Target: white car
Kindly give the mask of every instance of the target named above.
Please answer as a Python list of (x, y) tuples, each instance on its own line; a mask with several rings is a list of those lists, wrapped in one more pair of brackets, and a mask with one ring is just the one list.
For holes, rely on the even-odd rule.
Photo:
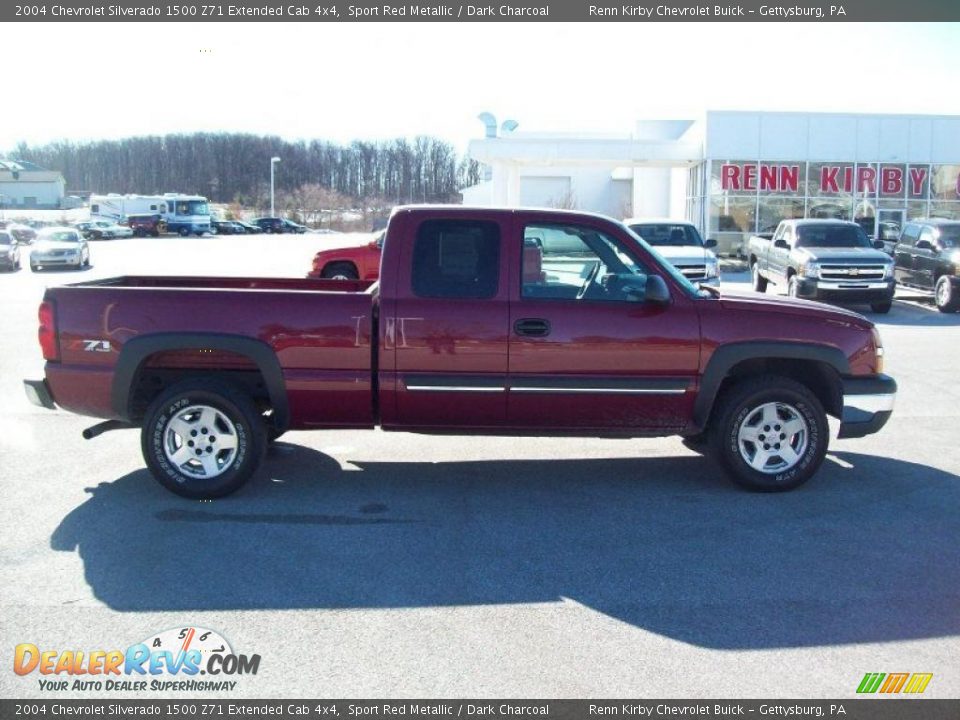
[(87, 239), (96, 240), (106, 239), (129, 238), (133, 236), (133, 230), (127, 226), (103, 220), (91, 220), (78, 223), (74, 225)]
[(711, 248), (716, 247), (716, 240), (703, 240), (695, 225), (687, 221), (656, 218), (630, 218), (623, 221), (630, 229), (644, 240), (694, 284), (719, 287), (720, 281), (719, 262)]
[(36, 240), (31, 247), (30, 256), (30, 267), (33, 272), (41, 268), (56, 267), (71, 267), (79, 269), (89, 267), (90, 263), (90, 253), (87, 241), (76, 228), (66, 227), (49, 227), (40, 231)]

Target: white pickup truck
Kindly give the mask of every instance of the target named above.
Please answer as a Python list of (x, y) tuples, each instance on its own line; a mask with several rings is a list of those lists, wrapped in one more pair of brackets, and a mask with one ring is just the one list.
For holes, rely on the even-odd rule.
[(641, 237), (665, 259), (680, 271), (685, 277), (696, 285), (706, 285), (719, 288), (720, 276), (717, 257), (712, 250), (716, 245), (716, 241), (711, 239), (704, 241), (697, 229), (692, 223), (686, 221), (655, 218), (630, 218), (623, 221), (630, 229)]

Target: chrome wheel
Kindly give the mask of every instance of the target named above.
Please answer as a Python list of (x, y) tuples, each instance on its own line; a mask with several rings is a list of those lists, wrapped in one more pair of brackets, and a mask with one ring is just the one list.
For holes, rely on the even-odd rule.
[(168, 423), (164, 431), (163, 450), (167, 460), (191, 477), (207, 479), (217, 477), (229, 469), (236, 458), (238, 443), (236, 427), (226, 415), (218, 409), (204, 405), (191, 405), (177, 413)]
[(951, 288), (949, 280), (946, 278), (942, 278), (936, 285), (936, 303), (938, 307), (945, 307), (950, 303), (951, 297)]
[(743, 460), (754, 470), (767, 474), (775, 474), (791, 469), (800, 461), (807, 449), (809, 441), (809, 429), (806, 421), (799, 411), (791, 405), (779, 402), (770, 402), (759, 406), (746, 414), (738, 429), (737, 436), (738, 449)]

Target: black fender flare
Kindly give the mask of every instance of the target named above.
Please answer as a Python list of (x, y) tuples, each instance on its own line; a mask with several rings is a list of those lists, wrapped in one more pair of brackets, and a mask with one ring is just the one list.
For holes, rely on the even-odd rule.
[(206, 333), (158, 333), (133, 338), (123, 344), (115, 367), (111, 390), (111, 404), (118, 418), (129, 421), (131, 417), (130, 398), (134, 380), (148, 357), (158, 352), (177, 350), (206, 349), (229, 351), (248, 357), (256, 364), (264, 379), (273, 410), (272, 418), (274, 426), (279, 430), (285, 430), (289, 424), (289, 403), (281, 366), (274, 350), (265, 342), (251, 338), (226, 334)]
[(705, 427), (723, 380), (736, 365), (744, 361), (758, 359), (781, 359), (815, 361), (823, 363), (833, 368), (841, 378), (850, 373), (849, 360), (839, 348), (809, 343), (781, 341), (747, 341), (720, 345), (712, 354), (701, 376), (700, 387), (694, 406), (694, 423), (701, 428)]

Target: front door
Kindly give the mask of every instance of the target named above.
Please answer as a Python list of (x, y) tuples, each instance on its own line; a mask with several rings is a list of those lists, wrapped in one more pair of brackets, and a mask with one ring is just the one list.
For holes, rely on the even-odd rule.
[(500, 427), (505, 422), (508, 337), (508, 300), (507, 263), (502, 260), (506, 230), (500, 221), (460, 216), (456, 219), (424, 220), (403, 230), (410, 240), (403, 242), (395, 301), (381, 308), (385, 351), (394, 353), (396, 375), (390, 376), (394, 384), (397, 424), (407, 428), (471, 428)]
[(694, 300), (670, 282), (672, 297), (668, 305), (644, 302), (626, 290), (638, 275), (650, 272), (627, 243), (587, 219), (576, 225), (535, 223), (517, 226), (513, 236), (514, 248), (522, 248), (519, 275), (511, 282), (508, 414), (510, 425), (520, 428), (595, 429), (600, 432), (629, 432), (683, 427), (691, 416), (699, 359), (699, 323)]

